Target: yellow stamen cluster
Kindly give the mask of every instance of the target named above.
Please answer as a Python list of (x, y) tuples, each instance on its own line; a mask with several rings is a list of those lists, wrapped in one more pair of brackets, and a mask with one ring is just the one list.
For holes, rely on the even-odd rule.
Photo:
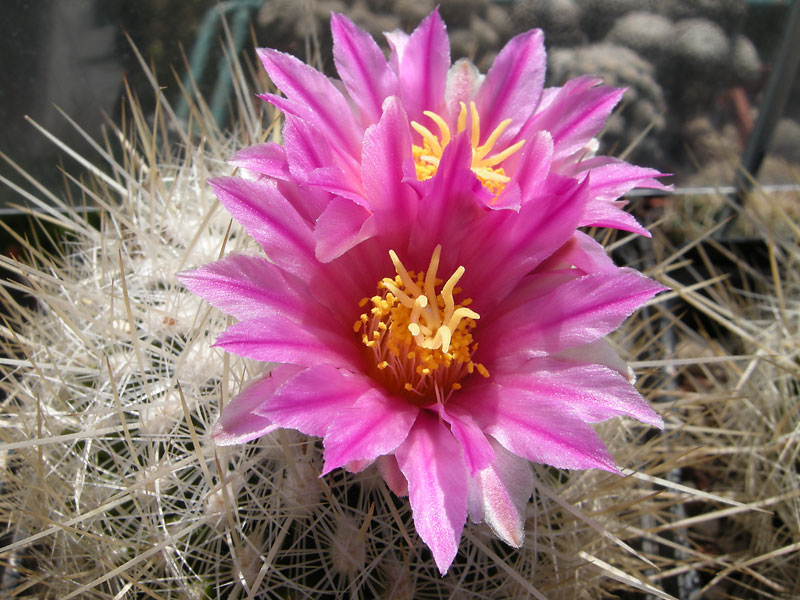
[[(478, 177), (484, 186), (496, 195), (500, 194), (510, 179), (502, 168), (497, 165), (518, 151), (526, 141), (520, 140), (497, 154), (490, 154), (499, 138), (511, 123), (511, 119), (504, 120), (496, 127), (483, 144), (480, 144), (480, 120), (475, 102), (470, 101), (472, 158), (471, 169)], [(414, 120), (410, 124), (422, 137), (422, 146), (411, 145), (418, 179), (423, 180), (433, 177), (437, 171), (443, 151), (451, 140), (450, 128), (442, 117), (430, 111), (422, 113), (430, 118), (439, 128), (440, 132), (439, 138), (427, 128)], [(466, 130), (467, 106), (462, 102), (457, 124), (458, 134)]]
[[(368, 348), (376, 370), (375, 375), (384, 381), (389, 389), (422, 404), (445, 400), (451, 391), (460, 389), (459, 379), (475, 371), (487, 378), (490, 372), (481, 364), (473, 362), (470, 357), (478, 347), (471, 334), (479, 315), (467, 307), (472, 301), (467, 298), (457, 305), (454, 298), (461, 290), (456, 286), (465, 271), (463, 266), (458, 268), (445, 283), (436, 277), (442, 246), (436, 246), (426, 272), (408, 272), (394, 251), (389, 252), (396, 271), (396, 277), (382, 279), (378, 284), (379, 293), (371, 298), (363, 298), (359, 304), (362, 308), (371, 303), (371, 308), (362, 314), (353, 326), (354, 332), (360, 333), (363, 345)], [(442, 290), (437, 294), (436, 289), (439, 285)]]

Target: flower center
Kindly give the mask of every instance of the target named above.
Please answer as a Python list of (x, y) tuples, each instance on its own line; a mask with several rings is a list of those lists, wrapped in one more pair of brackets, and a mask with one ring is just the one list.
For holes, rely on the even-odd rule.
[[(445, 402), (452, 392), (461, 388), (460, 379), (476, 371), (486, 378), (490, 373), (482, 364), (473, 362), (471, 356), (479, 345), (473, 341), (471, 332), (480, 316), (468, 307), (472, 299), (464, 299), (457, 305), (453, 296), (462, 292), (456, 285), (466, 270), (461, 265), (446, 282), (436, 278), (442, 246), (436, 246), (426, 272), (407, 271), (394, 251), (388, 251), (397, 273), (394, 278), (383, 278), (377, 285), (378, 295), (360, 300), (359, 306), (373, 305), (352, 327), (356, 333), (361, 332), (361, 341), (368, 351), (375, 368), (374, 376), (385, 383), (387, 388), (422, 406), (437, 402)], [(436, 289), (439, 285), (442, 290), (437, 294)]]
[[(496, 166), (519, 150), (526, 141), (522, 140), (495, 154), (491, 154), (497, 141), (512, 121), (508, 119), (501, 122), (482, 145), (480, 145), (480, 122), (476, 104), (470, 101), (472, 159), (471, 168), (484, 186), (496, 195), (500, 194), (510, 179), (505, 173), (504, 168)], [(414, 120), (410, 124), (422, 137), (422, 146), (412, 145), (412, 149), (418, 180), (427, 180), (435, 175), (444, 149), (451, 140), (451, 131), (442, 116), (426, 110), (423, 114), (430, 118), (438, 127), (440, 131), (439, 138), (427, 128)], [(462, 101), (457, 125), (459, 134), (466, 129), (467, 107)]]

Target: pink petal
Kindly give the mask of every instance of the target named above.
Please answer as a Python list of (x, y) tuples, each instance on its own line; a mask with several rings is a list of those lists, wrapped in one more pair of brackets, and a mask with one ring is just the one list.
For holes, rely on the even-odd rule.
[(618, 471), (604, 445), (592, 427), (565, 410), (563, 403), (551, 403), (548, 399), (532, 398), (527, 394), (515, 388), (502, 386), (495, 382), (487, 383), (480, 382), (451, 400), (469, 411), (479, 426), (511, 452), (528, 460), (567, 469), (580, 469), (597, 468), (617, 473)]
[(546, 65), (546, 58), (542, 31), (537, 29), (516, 36), (509, 41), (497, 56), (477, 94), (476, 102), (481, 118), (481, 130), (484, 136), (488, 136), (503, 120), (510, 118), (512, 122), (497, 142), (501, 148), (513, 139), (538, 105), (543, 88)]
[(581, 271), (581, 274), (590, 274), (602, 272), (616, 272), (617, 268), (606, 252), (605, 248), (592, 238), (581, 231), (576, 231), (571, 239), (537, 268), (537, 272), (545, 272), (558, 269), (569, 269), (574, 267)]
[(402, 497), (408, 495), (408, 483), (405, 477), (399, 468), (395, 455), (385, 455), (378, 458), (376, 462), (379, 471), (390, 490), (398, 496)]
[(371, 36), (356, 26), (345, 16), (333, 13), (331, 17), (331, 30), (333, 38), (333, 49), (334, 59), (338, 73), (350, 96), (360, 111), (363, 125), (376, 122), (380, 119), (383, 100), (396, 92), (397, 78), (388, 66), (384, 55)]
[(499, 374), (494, 380), (505, 389), (513, 389), (528, 396), (533, 403), (546, 402), (554, 405), (561, 404), (564, 412), (574, 415), (586, 422), (599, 422), (618, 416), (628, 416), (655, 427), (663, 428), (663, 421), (625, 377), (616, 371), (598, 364), (563, 362), (545, 358), (528, 361), (517, 375)]
[(338, 467), (355, 460), (373, 460), (380, 456), (393, 452), (407, 437), (419, 413), (419, 408), (407, 402), (403, 399), (388, 395), (374, 387), (358, 399), (352, 407), (337, 414), (330, 424), (324, 438), (324, 464), (323, 475)]
[(312, 124), (292, 116), (286, 116), (283, 132), (290, 172), (297, 182), (358, 201), (362, 198), (363, 192), (358, 171), (353, 169), (343, 170), (342, 163), (334, 154), (325, 140), (324, 133)]
[(629, 213), (617, 206), (615, 202), (593, 201), (588, 204), (585, 212), (580, 222), (580, 226), (593, 227), (606, 227), (613, 228), (640, 234), (646, 237), (651, 237), (650, 232), (646, 229)]
[(300, 324), (279, 313), (268, 316), (239, 322), (229, 327), (217, 340), (215, 345), (239, 356), (265, 362), (289, 363), (309, 367), (327, 363), (335, 366), (348, 367), (362, 363), (354, 341), (322, 327), (320, 323), (310, 323)]
[(408, 175), (415, 177), (411, 148), (408, 120), (398, 98), (393, 95), (385, 101), (379, 123), (369, 127), (365, 132), (362, 149), (362, 180), (370, 210), (378, 214), (385, 224), (383, 229), (389, 230), (393, 229), (403, 233), (407, 239), (407, 229), (416, 215), (417, 203), (416, 191), (403, 181)]
[(314, 246), (311, 229), (278, 190), (276, 182), (267, 180), (256, 182), (230, 177), (208, 180), (221, 202), (231, 214), (262, 247), (271, 261), (282, 269), (294, 274), (305, 280), (318, 269), (314, 252)]
[(451, 432), (461, 446), (466, 465), (471, 476), (492, 463), (495, 457), (491, 445), (482, 431), (473, 420), (468, 412), (456, 405), (437, 404), (436, 408), (441, 418), (450, 425)]
[(319, 217), (314, 233), (316, 241), (316, 253), (317, 259), (324, 263), (332, 261), (376, 233), (375, 221), (370, 212), (350, 200), (343, 198), (335, 198), (330, 202), (325, 210)]
[(351, 473), (359, 473), (371, 465), (376, 461), (363, 459), (361, 460), (356, 460), (346, 463), (343, 467), (345, 470)]
[[(551, 175), (560, 181), (561, 189), (554, 185), (550, 186), (551, 192), (535, 201), (523, 204), (518, 214), (510, 211), (495, 211), (469, 234), (470, 239), (479, 241), (463, 253), (470, 252), (464, 258), (466, 269), (463, 286), (466, 292), (475, 299), (475, 310), (479, 313), (492, 307), (512, 290), (526, 274), (530, 272), (557, 249), (571, 238), (584, 210), (587, 199), (588, 183)], [(491, 252), (487, 252), (484, 243), (491, 243)]]
[(623, 268), (614, 273), (608, 272), (585, 276), (568, 281), (542, 296), (533, 288), (517, 292), (537, 295), (528, 303), (512, 296), (508, 299), (516, 308), (507, 312), (502, 305), (497, 310), (502, 316), (490, 324), (481, 324), (481, 345), (500, 363), (516, 364), (521, 359), (543, 356), (595, 341), (617, 328), (624, 319), (653, 296), (667, 288), (631, 269)]
[(470, 480), (470, 496), (472, 500), (470, 507), (470, 518), (475, 522), (485, 521), (499, 538), (511, 546), (520, 547), (524, 540), (524, 531), (526, 507), (533, 489), (533, 475), (528, 461), (506, 450), (502, 445), (492, 440), (491, 444), (495, 454), (495, 461)]
[(283, 180), (290, 180), (290, 175), (284, 147), (275, 143), (263, 143), (248, 147), (237, 152), (229, 161), (232, 165), (252, 171), (259, 174)]
[(549, 130), (554, 140), (555, 155), (559, 157), (571, 155), (582, 148), (600, 132), (612, 110), (622, 96), (625, 90), (598, 86), (600, 78), (584, 76), (570, 80), (562, 87), (547, 95), (547, 105), (543, 100), (538, 111), (527, 123), (520, 137), (526, 137), (537, 130)]
[(475, 96), (484, 78), (474, 64), (465, 57), (455, 62), (448, 71), (445, 94), (447, 115), (442, 115), (452, 123), (456, 123), (460, 110), (460, 104), (463, 103), (468, 106)]
[(565, 350), (551, 357), (558, 360), (587, 363), (593, 363), (607, 367), (618, 373), (632, 384), (637, 380), (635, 374), (626, 361), (622, 359), (615, 349), (604, 339), (600, 339), (585, 345), (579, 346)]
[(584, 160), (575, 164), (566, 175), (579, 176), (587, 171), (591, 173), (590, 180), (591, 196), (597, 201), (611, 201), (616, 200), (629, 191), (635, 188), (648, 188), (669, 191), (672, 187), (663, 184), (655, 178), (668, 176), (654, 169), (639, 167), (614, 158), (602, 156)]
[(513, 179), (504, 185), (503, 190), (499, 196), (490, 200), (486, 207), (492, 210), (511, 210), (515, 212), (519, 211), (523, 202), (522, 195), (518, 182)]
[[(496, 319), (505, 314), (518, 309), (527, 305), (537, 298), (544, 297), (566, 283), (583, 276), (577, 269), (569, 268), (550, 270), (538, 269), (522, 278), (509, 296), (505, 298), (492, 314)], [(489, 318), (481, 326), (480, 332), (489, 327)]]
[(517, 183), (521, 190), (521, 203), (523, 204), (534, 201), (545, 193), (545, 185), (553, 181), (548, 179), (553, 155), (553, 139), (547, 131), (539, 131), (528, 140), (522, 149), (522, 155), (510, 182)]
[(324, 134), (324, 139), (342, 159), (350, 163), (355, 170), (360, 149), (360, 137), (361, 129), (356, 122), (348, 104), (340, 91), (320, 72), (292, 56), (275, 50), (262, 48), (257, 51), (267, 73), (278, 88), (286, 95), (285, 99), (271, 95), (262, 96), (267, 100), (286, 112), (295, 115), (312, 124)]
[(419, 255), (422, 264), (427, 263), (436, 244), (441, 243), (444, 249), (443, 256), (453, 256), (458, 254), (458, 249), (469, 233), (469, 225), (474, 222), (483, 210), (482, 205), (491, 200), (491, 196), (470, 169), (472, 151), (466, 131), (454, 137), (444, 150), (436, 175), (432, 178), (425, 194), (420, 200), (417, 217), (412, 233), (410, 245)]
[(319, 216), (327, 205), (331, 198), (331, 194), (322, 190), (299, 185), (294, 181), (277, 181), (277, 187), (278, 191), (292, 206), (300, 216), (303, 219), (310, 225), (312, 229)]
[(257, 414), (282, 427), (296, 429), (306, 434), (322, 437), (338, 414), (352, 407), (360, 397), (372, 390), (375, 384), (371, 379), (335, 368), (328, 364), (323, 364), (303, 371), (281, 385), (269, 400), (258, 407)]
[(459, 445), (447, 427), (439, 422), (437, 418), (424, 410), (419, 416), (406, 441), (395, 452), (400, 469), (408, 481), (409, 495), (416, 531), (425, 544), (431, 549), (435, 561), (442, 575), (446, 573), (457, 553), (460, 539), (466, 519), (467, 474)]
[(389, 46), (391, 52), (388, 64), (397, 77), (400, 72), (400, 65), (410, 36), (399, 28), (390, 32), (384, 32), (384, 36)]
[(243, 255), (233, 255), (192, 271), (179, 273), (177, 277), (190, 290), (218, 308), (240, 320), (254, 318), (277, 313), (282, 314), (295, 321), (324, 320), (331, 317), (328, 311), (320, 310), (319, 304), (307, 302), (308, 292), (302, 284), (263, 258)]
[(421, 122), (423, 118), (423, 111), (429, 110), (438, 113), (442, 112), (447, 75), (450, 64), (450, 48), (445, 26), (437, 9), (425, 18), (409, 37), (400, 62), (399, 85), (402, 100), (410, 120)]
[(212, 435), (216, 444), (223, 446), (241, 444), (266, 434), (281, 426), (254, 412), (268, 401), (277, 388), (285, 381), (295, 375), (299, 369), (290, 365), (281, 365), (274, 368), (271, 373), (250, 383), (223, 408), (219, 419), (213, 428)]

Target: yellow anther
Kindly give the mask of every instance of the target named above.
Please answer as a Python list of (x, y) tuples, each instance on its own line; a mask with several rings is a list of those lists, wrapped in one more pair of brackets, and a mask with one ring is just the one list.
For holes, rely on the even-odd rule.
[(464, 102), (460, 102), (460, 110), (458, 119), (457, 124), (457, 130), (459, 133), (465, 130), (466, 126), (467, 108)]
[(474, 158), (481, 160), (493, 147), (500, 136), (511, 123), (512, 119), (506, 119), (500, 123), (490, 135), (484, 144), (476, 148)]
[(488, 378), (490, 375), (488, 371), (484, 365), (480, 363), (479, 362), (476, 366), (476, 367), (478, 371), (484, 378)]
[(433, 151), (440, 155), (442, 154), (443, 149), (435, 135), (427, 128), (415, 121), (411, 121), (411, 127), (422, 136), (424, 141), (431, 149)]
[(382, 293), (371, 298), (372, 308), (363, 314), (353, 327), (374, 360), (375, 372), (390, 390), (405, 396), (411, 401), (423, 406), (460, 388), (458, 380), (477, 369), (484, 376), (488, 376), (488, 370), (471, 360), (470, 347), (474, 345), (471, 333), (479, 314), (465, 306), (469, 298), (458, 304), (454, 296), (461, 290), (456, 286), (466, 271), (461, 265), (445, 281), (437, 277), (442, 251), (441, 246), (436, 246), (425, 271), (408, 271), (396, 253), (391, 251), (390, 256), (396, 272), (396, 276), (383, 278), (377, 287)]
[(471, 143), (473, 150), (477, 148), (479, 144), (480, 140), (480, 131), (479, 116), (476, 105), (473, 100), (470, 102), (471, 116)]
[(437, 336), (441, 341), (441, 348), (443, 353), (447, 353), (449, 349), (452, 335), (451, 331), (445, 324), (438, 329)]
[(365, 297), (359, 301), (358, 306), (363, 308), (369, 301), (369, 298)]
[(412, 295), (417, 296), (421, 295), (419, 289), (412, 279), (397, 255), (393, 250), (389, 250), (389, 254), (398, 276), (400, 280), (397, 285), (402, 284)]
[(492, 167), (501, 162), (515, 153), (523, 146), (525, 142), (524, 140), (520, 140), (500, 153), (495, 154), (490, 157), (480, 161), (480, 165), (484, 167)]
[[(491, 154), (499, 139), (511, 124), (512, 119), (506, 119), (499, 123), (482, 144), (480, 144), (480, 116), (475, 102), (471, 101), (468, 108), (464, 102), (460, 102), (460, 111), (456, 122), (458, 134), (467, 129), (467, 117), (470, 116), (470, 143), (472, 147), (472, 159), (471, 168), (486, 188), (499, 196), (510, 178), (499, 164), (520, 150), (526, 140), (520, 140), (497, 153)], [(419, 180), (429, 179), (436, 174), (444, 150), (451, 140), (451, 131), (446, 121), (438, 114), (425, 110), (424, 115), (432, 120), (439, 127), (439, 137), (422, 124), (412, 121), (411, 126), (422, 137), (422, 145), (412, 145), (412, 152), (416, 167), (416, 173)]]

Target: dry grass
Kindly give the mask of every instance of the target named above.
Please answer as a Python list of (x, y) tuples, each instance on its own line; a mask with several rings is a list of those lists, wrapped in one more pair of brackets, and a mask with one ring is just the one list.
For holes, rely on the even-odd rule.
[[(62, 199), (30, 182), (39, 209), (34, 239), (18, 238), (28, 254), (23, 261), (3, 260), (15, 277), (1, 288), (7, 310), (1, 333), (4, 402), (0, 424), (0, 522), (7, 524), (0, 560), (4, 569), (2, 594), (11, 598), (457, 598), (600, 598), (615, 594), (669, 598), (788, 598), (800, 596), (800, 506), (798, 368), (800, 317), (799, 237), (796, 226), (780, 239), (768, 233), (777, 229), (744, 213), (764, 235), (765, 267), (732, 257), (732, 271), (707, 255), (715, 243), (703, 232), (686, 231), (677, 243), (654, 228), (653, 241), (611, 240), (611, 247), (632, 257), (652, 276), (672, 286), (627, 323), (614, 340), (636, 367), (640, 388), (664, 416), (667, 426), (662, 434), (619, 419), (600, 428), (625, 477), (594, 471), (570, 473), (536, 466), (536, 491), (529, 507), (526, 544), (517, 552), (496, 541), (485, 527), (468, 526), (454, 568), (442, 579), (413, 529), (407, 500), (394, 498), (373, 470), (354, 476), (340, 471), (319, 479), (320, 444), (291, 432), (281, 432), (240, 448), (216, 448), (207, 437), (221, 406), (261, 367), (208, 347), (227, 320), (181, 288), (173, 274), (235, 250), (256, 250), (213, 198), (203, 181), (231, 170), (224, 162), (234, 149), (275, 134), (273, 114), (252, 102), (250, 75), (234, 62), (238, 111), (234, 133), (218, 131), (201, 99), (191, 96), (192, 122), (179, 123), (162, 97), (152, 121), (133, 107), (122, 127), (112, 127), (93, 157), (76, 157), (88, 172), (76, 181), (82, 197)], [(74, 208), (85, 203), (101, 207), (99, 225)], [(55, 229), (62, 237), (48, 254), (40, 249)], [(35, 299), (35, 307), (21, 301), (17, 291)]]

